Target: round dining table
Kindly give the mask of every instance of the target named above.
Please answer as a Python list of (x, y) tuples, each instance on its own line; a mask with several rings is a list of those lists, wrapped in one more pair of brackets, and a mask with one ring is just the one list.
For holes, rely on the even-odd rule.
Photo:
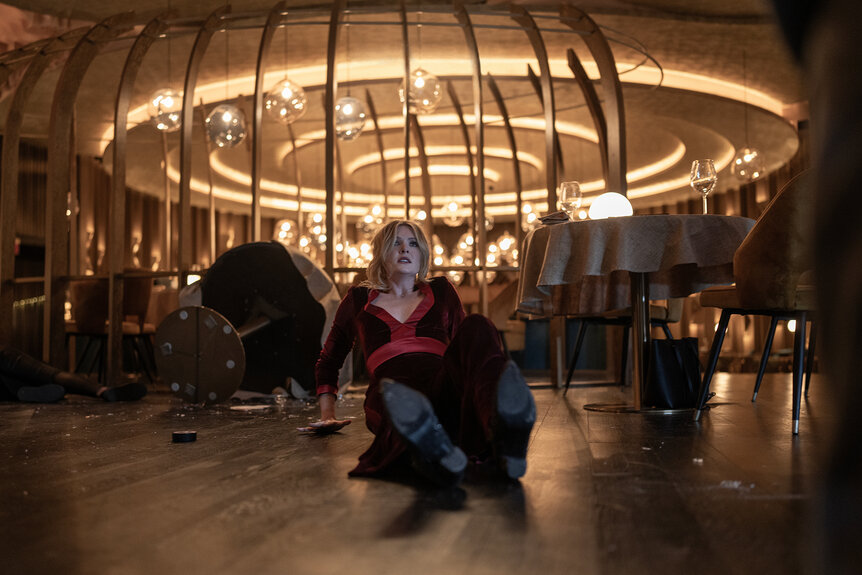
[(523, 242), (519, 285), (518, 312), (535, 317), (595, 314), (631, 306), (633, 335), (632, 356), (632, 403), (592, 405), (587, 408), (609, 411), (642, 411), (641, 399), (648, 367), (650, 342), (649, 300), (684, 297), (710, 286), (734, 283), (733, 258), (736, 250), (755, 223), (752, 219), (734, 216), (692, 214), (688, 215), (643, 215), (561, 223), (539, 227), (529, 232)]

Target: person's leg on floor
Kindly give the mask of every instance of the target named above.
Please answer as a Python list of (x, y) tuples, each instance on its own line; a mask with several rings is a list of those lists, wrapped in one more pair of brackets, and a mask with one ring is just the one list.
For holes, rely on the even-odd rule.
[(50, 403), (58, 401), (64, 397), (65, 392), (64, 388), (53, 381), (59, 370), (16, 349), (9, 347), (1, 347), (0, 352), (0, 382), (5, 392), (2, 398), (34, 403)]
[(452, 419), (451, 410), (458, 409), (457, 435), (459, 444), (467, 454), (479, 458), (493, 454), (509, 477), (514, 479), (523, 475), (526, 468), (527, 441), (535, 419), (535, 405), (532, 395), (517, 366), (506, 357), (498, 331), (488, 319), (480, 315), (470, 315), (463, 321), (444, 356), (445, 380), (440, 383), (438, 393), (434, 399), (439, 413), (449, 413), (448, 418)]

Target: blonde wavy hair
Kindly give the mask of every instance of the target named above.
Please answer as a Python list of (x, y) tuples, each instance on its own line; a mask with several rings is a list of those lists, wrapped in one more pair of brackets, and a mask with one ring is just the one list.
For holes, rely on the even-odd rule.
[(418, 282), (425, 282), (430, 266), (430, 249), (426, 238), (421, 226), (411, 220), (396, 220), (388, 223), (376, 233), (372, 241), (373, 257), (366, 270), (367, 278), (359, 285), (382, 291), (390, 289), (388, 274), (385, 263), (395, 246), (396, 233), (399, 226), (403, 225), (409, 227), (413, 233), (417, 241), (419, 251), (422, 257), (417, 278)]

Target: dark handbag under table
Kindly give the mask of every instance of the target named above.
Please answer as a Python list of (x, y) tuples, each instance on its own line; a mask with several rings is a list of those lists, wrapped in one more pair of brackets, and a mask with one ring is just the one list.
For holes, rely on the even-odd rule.
[(682, 339), (655, 339), (651, 341), (651, 354), (643, 401), (643, 406), (661, 409), (680, 409), (695, 408), (701, 379), (701, 369), (698, 352), (697, 338), (684, 338)]

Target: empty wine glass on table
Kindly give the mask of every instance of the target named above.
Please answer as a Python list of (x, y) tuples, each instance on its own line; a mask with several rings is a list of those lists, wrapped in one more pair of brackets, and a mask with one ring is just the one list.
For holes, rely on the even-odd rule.
[(691, 180), (690, 185), (696, 191), (702, 194), (703, 200), (703, 213), (708, 214), (707, 203), (707, 196), (714, 188), (717, 182), (717, 175), (713, 160), (708, 159), (698, 160), (693, 161), (691, 171)]
[(576, 181), (561, 182), (560, 189), (560, 203), (562, 208), (568, 215), (570, 220), (576, 220), (576, 211), (580, 208), (582, 201), (582, 194), (579, 183)]

